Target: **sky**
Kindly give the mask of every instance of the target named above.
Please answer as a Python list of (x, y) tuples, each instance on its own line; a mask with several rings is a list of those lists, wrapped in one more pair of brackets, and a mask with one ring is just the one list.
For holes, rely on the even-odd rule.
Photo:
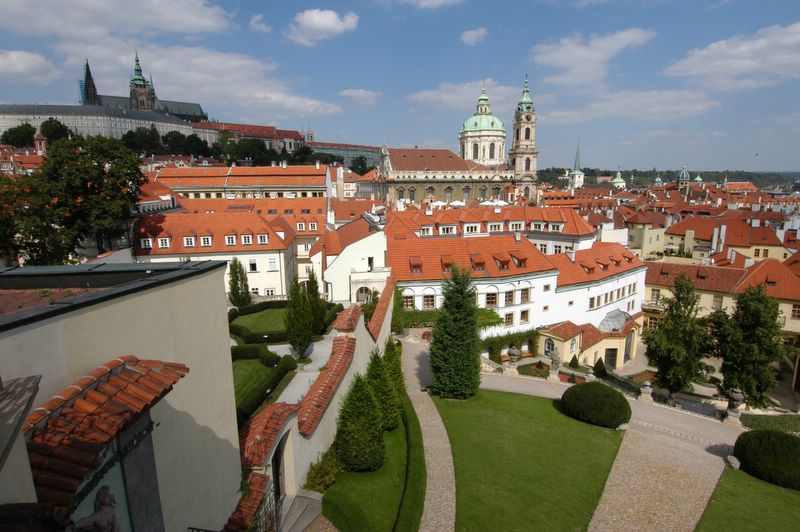
[(800, 168), (800, 0), (364, 0), (344, 1), (260, 0), (0, 0), (0, 103), (78, 103), (78, 79), (88, 58), (100, 94), (127, 95), (135, 50), (160, 99), (199, 102), (212, 119), (300, 130), (312, 128), (316, 140), (394, 147), (436, 147), (457, 150), (459, 129), (473, 113), (481, 88), (486, 87), (493, 113), (505, 123), (510, 148), (512, 115), (527, 75), (538, 117), (536, 136), (540, 167), (572, 167), (579, 141), (583, 167), (661, 169), (793, 171)]

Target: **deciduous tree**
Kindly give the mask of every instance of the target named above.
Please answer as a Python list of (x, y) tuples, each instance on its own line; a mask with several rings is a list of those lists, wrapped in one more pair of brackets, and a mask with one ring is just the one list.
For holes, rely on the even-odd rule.
[(646, 354), (651, 364), (659, 368), (655, 380), (657, 385), (667, 389), (671, 393), (681, 391), (688, 387), (693, 380), (701, 375), (705, 367), (702, 358), (709, 345), (709, 334), (706, 325), (697, 318), (699, 307), (699, 296), (695, 291), (689, 278), (682, 274), (677, 277), (672, 297), (664, 300), (666, 308), (664, 317), (660, 319), (657, 326), (645, 332)]
[(36, 133), (36, 128), (28, 123), (24, 123), (8, 129), (0, 136), (0, 144), (5, 144), (20, 148), (33, 146), (33, 140)]
[(51, 117), (41, 123), (40, 130), (41, 134), (46, 137), (49, 143), (52, 143), (58, 140), (64, 139), (70, 137), (70, 129), (58, 120), (52, 117)]
[(476, 315), (475, 294), (468, 270), (462, 270), (452, 267), (450, 278), (444, 282), (443, 289), (444, 300), (441, 310), (433, 329), (430, 350), (430, 359), (432, 374), (432, 390), (443, 397), (464, 399), (473, 396), (476, 392), (480, 383), (480, 346)]

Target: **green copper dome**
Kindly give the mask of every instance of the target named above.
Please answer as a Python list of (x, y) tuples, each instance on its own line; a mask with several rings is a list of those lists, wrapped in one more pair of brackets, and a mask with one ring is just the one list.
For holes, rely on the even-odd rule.
[(489, 99), (484, 88), (478, 100), (475, 114), (464, 122), (460, 132), (471, 131), (501, 131), (505, 134), (505, 128), (503, 122), (491, 113)]

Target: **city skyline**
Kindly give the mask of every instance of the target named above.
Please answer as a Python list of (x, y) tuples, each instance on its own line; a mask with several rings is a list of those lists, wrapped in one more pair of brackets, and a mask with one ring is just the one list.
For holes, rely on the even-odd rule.
[(800, 138), (800, 9), (791, 3), (736, 0), (708, 2), (641, 0), (537, 0), (491, 4), (468, 0), (370, 0), (347, 2), (293, 3), (187, 0), (165, 3), (153, 1), (130, 6), (120, 2), (63, 1), (56, 10), (46, 2), (3, 0), (3, 36), (0, 42), (0, 103), (76, 103), (83, 62), (88, 58), (99, 92), (126, 96), (136, 50), (146, 75), (152, 75), (159, 98), (199, 102), (212, 119), (298, 129), (313, 128), (316, 140), (374, 145), (436, 147), (456, 150), (459, 126), (473, 113), (481, 88), (486, 87), (493, 113), (504, 122), (509, 136), (514, 109), (527, 74), (538, 116), (539, 168), (572, 166), (579, 138), (583, 166), (605, 168), (675, 169), (683, 165), (699, 170), (800, 171), (796, 147)]

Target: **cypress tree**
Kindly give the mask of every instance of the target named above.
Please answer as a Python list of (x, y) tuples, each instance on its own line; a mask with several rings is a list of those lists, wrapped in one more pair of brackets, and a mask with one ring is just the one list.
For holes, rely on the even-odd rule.
[(400, 405), (395, 386), (390, 380), (388, 376), (384, 358), (380, 354), (377, 348), (373, 349), (367, 369), (366, 377), (376, 401), (381, 419), (381, 424), (384, 431), (390, 431), (395, 429), (400, 423)]
[(248, 306), (251, 302), (251, 297), (246, 273), (244, 267), (238, 259), (234, 257), (230, 263), (229, 278), (229, 300), (234, 306), (239, 307)]
[(383, 434), (380, 417), (376, 403), (366, 379), (357, 374), (342, 404), (337, 423), (337, 431), (335, 443), (337, 457), (344, 468), (349, 471), (375, 471), (383, 465), (385, 452)]
[(401, 346), (388, 339), (385, 345), (383, 360), (385, 370), (389, 379), (395, 387), (396, 394), (401, 399), (406, 392), (402, 365)]
[(309, 305), (312, 318), (312, 325), (314, 334), (322, 334), (324, 330), (325, 303), (320, 296), (319, 285), (316, 275), (313, 270), (310, 272), (306, 287), (306, 291), (308, 295)]
[(304, 357), (307, 349), (311, 342), (312, 330), (312, 318), (309, 300), (306, 290), (300, 285), (296, 275), (290, 289), (285, 318), (285, 324), (287, 332), (288, 340), (295, 352), (299, 357)]
[(430, 350), (430, 359), (432, 374), (432, 390), (443, 397), (463, 399), (473, 396), (480, 385), (480, 340), (477, 325), (475, 294), (468, 270), (461, 270), (454, 266), (451, 270), (450, 279), (446, 280), (443, 286), (444, 302), (433, 328)]

